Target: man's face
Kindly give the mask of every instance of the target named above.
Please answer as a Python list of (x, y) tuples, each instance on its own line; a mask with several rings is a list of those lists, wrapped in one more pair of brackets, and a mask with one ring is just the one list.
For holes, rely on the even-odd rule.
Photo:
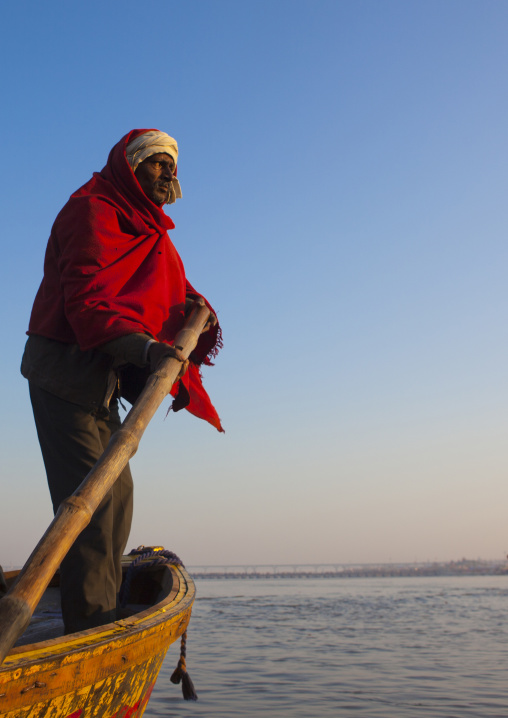
[(149, 157), (138, 165), (134, 173), (140, 185), (147, 197), (153, 201), (157, 205), (162, 206), (167, 200), (169, 196), (170, 184), (174, 174), (175, 166), (173, 158), (169, 155), (165, 153), (158, 153)]

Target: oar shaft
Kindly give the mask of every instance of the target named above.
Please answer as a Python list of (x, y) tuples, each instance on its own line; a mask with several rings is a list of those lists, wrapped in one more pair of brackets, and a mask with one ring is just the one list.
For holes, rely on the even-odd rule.
[[(144, 389), (120, 428), (111, 438), (103, 454), (73, 495), (62, 502), (52, 522), (34, 550), (20, 573), (15, 584), (4, 598), (0, 600), (0, 665), (18, 638), (26, 628), (35, 609), (55, 572), (77, 537), (90, 521), (94, 512), (121, 472), (135, 453), (144, 430), (176, 380), (182, 365), (175, 358), (166, 358), (149, 378)], [(198, 300), (184, 326), (175, 339), (175, 345), (181, 348), (182, 355), (187, 358), (195, 347), (209, 316), (209, 311), (202, 299)]]

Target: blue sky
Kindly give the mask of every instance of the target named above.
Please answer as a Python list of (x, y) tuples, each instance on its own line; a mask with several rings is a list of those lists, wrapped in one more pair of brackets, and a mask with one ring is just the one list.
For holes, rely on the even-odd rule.
[(177, 552), (187, 564), (333, 563), (503, 557), (508, 552), (506, 459), (507, 404), (506, 265), (508, 118), (507, 63), (508, 4), (490, 0), (318, 0), (151, 2), (13, 3), (3, 9), (2, 77), (4, 185), (2, 291), (4, 429), (1, 438), (3, 490), (0, 518), (3, 565), (22, 564), (52, 517), (25, 381), (18, 371), (31, 305), (41, 277), (44, 251), (53, 219), (70, 194), (104, 165), (111, 146), (132, 127), (157, 127), (177, 138), (183, 199), (169, 211), (177, 226), (172, 235), (192, 283), (210, 299), (224, 328), (224, 350), (204, 380), (227, 430), (224, 436), (184, 412), (165, 418), (166, 404), (154, 418), (132, 463), (137, 493), (131, 545), (160, 543)]

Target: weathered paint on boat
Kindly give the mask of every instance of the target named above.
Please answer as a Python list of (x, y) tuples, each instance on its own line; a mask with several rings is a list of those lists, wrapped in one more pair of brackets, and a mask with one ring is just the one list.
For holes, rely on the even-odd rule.
[(143, 714), (168, 647), (184, 633), (188, 624), (195, 595), (194, 583), (182, 567), (165, 565), (157, 570), (171, 571), (172, 585), (166, 596), (155, 605), (132, 616), (101, 627), (83, 632), (15, 648), (9, 653), (0, 669), (0, 718), (138, 718)]

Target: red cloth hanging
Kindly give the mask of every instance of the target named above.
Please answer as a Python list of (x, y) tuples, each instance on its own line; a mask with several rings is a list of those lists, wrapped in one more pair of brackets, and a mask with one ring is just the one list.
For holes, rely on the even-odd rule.
[[(106, 167), (72, 195), (55, 220), (46, 251), (43, 279), (35, 299), (28, 332), (66, 343), (77, 343), (83, 351), (96, 348), (118, 337), (137, 332), (147, 333), (159, 341), (171, 343), (183, 325), (186, 295), (200, 296), (187, 281), (182, 261), (166, 231), (175, 227), (170, 217), (144, 194), (125, 157), (125, 149), (131, 140), (149, 130), (133, 130), (111, 149)], [(223, 431), (219, 418), (202, 384), (199, 367), (201, 363), (210, 364), (221, 345), (221, 333), (218, 325), (201, 336), (188, 372), (171, 392), (179, 398), (175, 401), (175, 409), (184, 408)]]

